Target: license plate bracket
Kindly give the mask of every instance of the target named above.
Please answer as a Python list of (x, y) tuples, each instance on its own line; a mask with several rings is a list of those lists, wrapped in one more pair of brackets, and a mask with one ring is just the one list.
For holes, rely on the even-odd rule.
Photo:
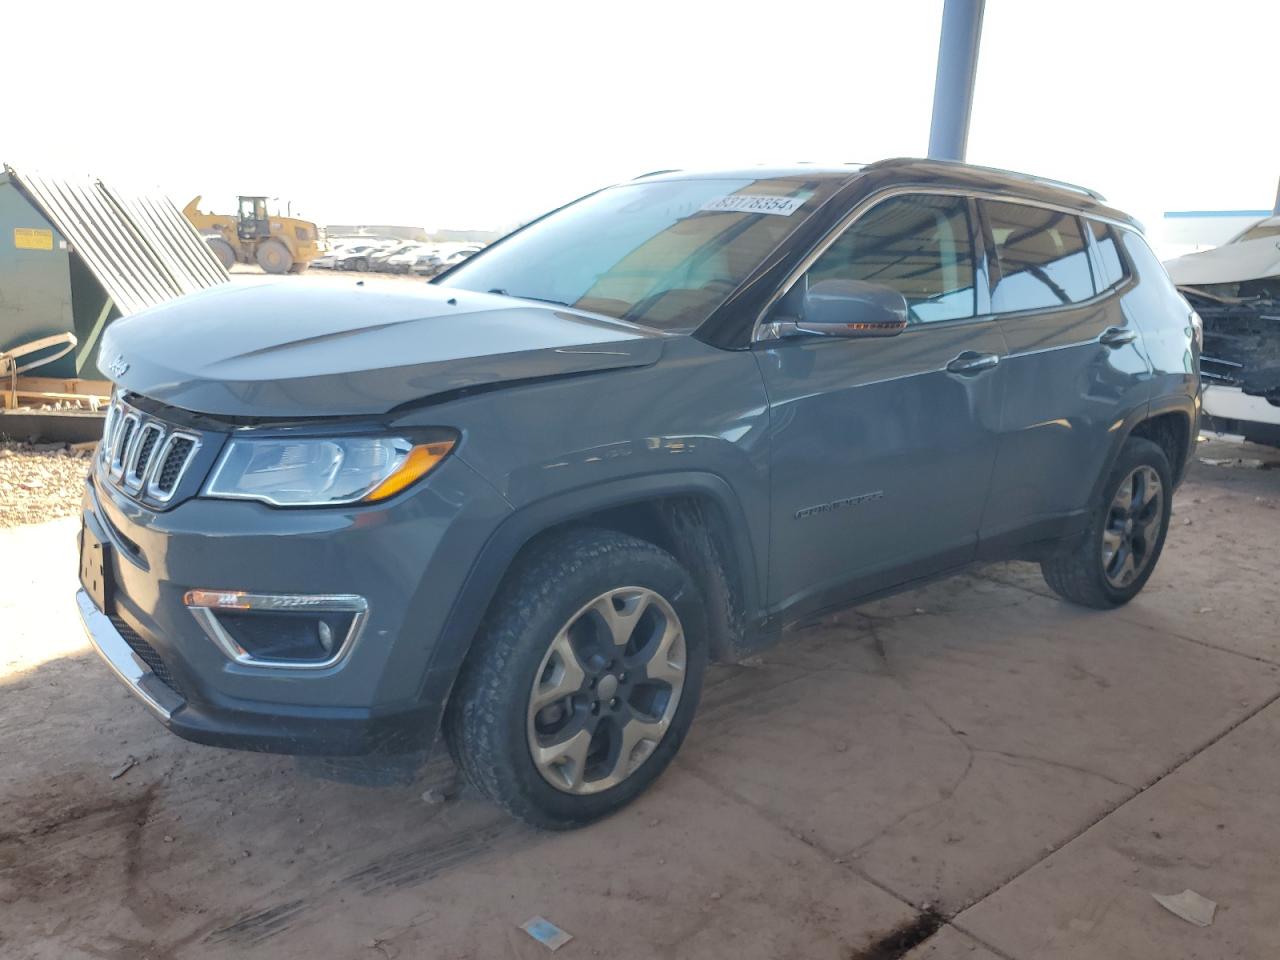
[(80, 583), (98, 610), (110, 614), (110, 604), (113, 598), (113, 587), (110, 555), (111, 545), (102, 541), (89, 524), (82, 524), (80, 536)]

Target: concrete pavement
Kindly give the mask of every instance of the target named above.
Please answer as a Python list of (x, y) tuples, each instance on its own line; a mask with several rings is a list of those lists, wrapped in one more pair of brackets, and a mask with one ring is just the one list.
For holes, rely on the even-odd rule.
[[(289, 760), (190, 746), (165, 733), (84, 648), (69, 603), (76, 565), (67, 523), (0, 531), (0, 556), (24, 558), (0, 577), (0, 809), (0, 956), (24, 958), (245, 957), (541, 957), (547, 951), (517, 928), (537, 913), (575, 934), (559, 957), (856, 957), (885, 935), (937, 910), (946, 922), (910, 958), (1254, 958), (1280, 953), (1280, 835), (1273, 812), (1280, 787), (1280, 595), (1273, 570), (1280, 537), (1280, 473), (1196, 466), (1177, 498), (1170, 544), (1148, 589), (1125, 610), (1101, 615), (1054, 600), (1031, 565), (1006, 564), (821, 620), (750, 663), (713, 670), (696, 726), (678, 760), (650, 793), (615, 818), (573, 834), (538, 834), (507, 820), (468, 791), (443, 805), (423, 802), (422, 789), (449, 776), (438, 761), (414, 788), (362, 788), (304, 778)], [(1214, 925), (1199, 929), (1163, 910), (1150, 896), (1187, 887), (1220, 903)], [(117, 780), (110, 777), (128, 755), (139, 763)]]

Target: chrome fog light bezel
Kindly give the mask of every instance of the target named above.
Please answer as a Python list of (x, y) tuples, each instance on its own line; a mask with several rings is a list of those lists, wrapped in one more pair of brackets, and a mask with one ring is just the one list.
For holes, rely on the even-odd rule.
[[(313, 671), (331, 668), (349, 656), (359, 638), (368, 614), (368, 603), (362, 596), (351, 594), (269, 594), (214, 590), (189, 590), (184, 597), (184, 603), (203, 631), (229, 660), (239, 665), (277, 670)], [(256, 657), (243, 648), (218, 620), (218, 610), (241, 613), (255, 611), (281, 613), (285, 612), (352, 613), (351, 625), (327, 659), (310, 661), (268, 659)]]

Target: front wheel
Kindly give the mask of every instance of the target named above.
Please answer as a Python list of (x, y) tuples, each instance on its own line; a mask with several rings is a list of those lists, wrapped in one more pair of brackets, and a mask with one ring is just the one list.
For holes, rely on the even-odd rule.
[(1172, 473), (1167, 456), (1157, 444), (1142, 438), (1130, 438), (1125, 444), (1111, 472), (1084, 537), (1042, 561), (1041, 570), (1048, 585), (1063, 598), (1078, 604), (1104, 610), (1127, 603), (1141, 590), (1154, 570), (1167, 534), (1171, 512)]
[(209, 247), (225, 270), (229, 271), (236, 261), (235, 251), (227, 241), (221, 238), (210, 238), (207, 242)]
[(702, 601), (689, 575), (670, 554), (652, 544), (612, 531), (586, 528), (553, 536), (530, 550), (506, 578), (467, 659), (446, 713), (445, 732), (455, 760), (478, 789), (512, 814), (538, 827), (561, 829), (581, 825), (618, 810), (649, 786), (676, 754), (696, 711), (707, 654)]
[(256, 253), (256, 260), (258, 264), (266, 273), (274, 275), (282, 275), (288, 273), (293, 264), (293, 259), (288, 249), (281, 241), (274, 239), (267, 239), (258, 245)]

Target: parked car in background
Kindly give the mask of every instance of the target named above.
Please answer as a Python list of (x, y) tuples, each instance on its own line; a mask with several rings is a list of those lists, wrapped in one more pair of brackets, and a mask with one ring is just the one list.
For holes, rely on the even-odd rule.
[(890, 160), (865, 166), (655, 174), (597, 192), (519, 229), (428, 284), (266, 284), (201, 292), (108, 325), (98, 366), (115, 374), (116, 389), (84, 495), (77, 606), (91, 639), (117, 675), (174, 733), (202, 743), (276, 752), (366, 756), (385, 764), (427, 748), (441, 727), (460, 768), (485, 795), (530, 824), (561, 829), (589, 822), (630, 803), (671, 763), (693, 721), (708, 660), (736, 661), (779, 639), (786, 625), (992, 560), (1031, 559), (1062, 598), (1106, 610), (1131, 601), (1154, 571), (1196, 433), (1200, 339), (1192, 314), (1130, 218), (1083, 187), (937, 160)]
[(388, 244), (370, 256), (370, 269), (377, 272), (395, 272), (389, 269), (389, 261), (394, 257), (415, 249), (420, 246), (420, 243), (411, 241), (402, 241)]
[(369, 271), (373, 262), (373, 257), (380, 253), (384, 248), (381, 244), (369, 244), (358, 244), (339, 251), (335, 258), (335, 269), (363, 272)]
[(437, 248), (424, 248), (417, 252), (409, 269), (416, 274), (429, 277), (434, 276), (442, 271), (446, 265)]
[(312, 265), (327, 269), (339, 269), (339, 262), (347, 260), (353, 256), (364, 254), (377, 249), (376, 245), (368, 241), (344, 238), (333, 241), (328, 252), (313, 262)]
[(314, 259), (311, 263), (311, 268), (328, 269), (334, 269), (338, 253), (341, 249), (341, 245), (330, 245), (328, 250), (320, 256)]
[(414, 244), (408, 249), (403, 251), (388, 259), (386, 266), (387, 271), (393, 273), (410, 273), (419, 262), (426, 264), (434, 260), (437, 264), (441, 261), (434, 247), (423, 244)]
[(1217, 248), (1187, 255), (1165, 262), (1169, 275), (1201, 317), (1204, 331), (1202, 375), (1206, 383), (1203, 396), (1203, 411), (1214, 428), (1240, 434), (1250, 441), (1280, 446), (1280, 213), (1261, 219)]
[(451, 266), (462, 262), (480, 252), (484, 247), (466, 247), (458, 250), (449, 255), (445, 261), (447, 265)]

